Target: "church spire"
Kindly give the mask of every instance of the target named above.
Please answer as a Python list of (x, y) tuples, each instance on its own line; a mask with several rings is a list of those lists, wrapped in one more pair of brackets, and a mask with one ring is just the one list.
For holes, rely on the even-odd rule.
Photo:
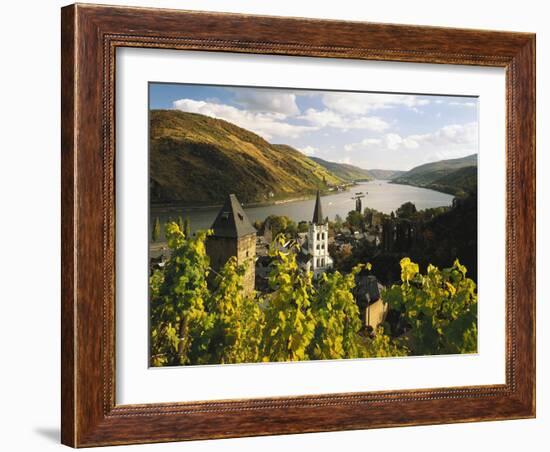
[(318, 189), (317, 193), (314, 211), (312, 223), (318, 225), (325, 224), (325, 219), (323, 215), (321, 201), (320, 195), (320, 191)]

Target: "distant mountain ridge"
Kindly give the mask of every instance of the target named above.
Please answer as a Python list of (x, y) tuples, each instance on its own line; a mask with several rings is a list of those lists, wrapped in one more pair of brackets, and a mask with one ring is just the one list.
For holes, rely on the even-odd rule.
[(367, 169), (368, 173), (375, 179), (382, 180), (391, 180), (395, 178), (400, 176), (406, 172), (404, 171), (396, 170), (374, 169)]
[(329, 161), (316, 157), (308, 157), (341, 179), (348, 181), (368, 181), (373, 179), (373, 177), (369, 171), (356, 166), (350, 164), (340, 163)]
[(443, 160), (436, 162), (429, 163), (418, 166), (400, 175), (392, 180), (393, 183), (404, 184), (434, 189), (440, 191), (456, 195), (462, 195), (468, 192), (477, 190), (477, 154), (473, 154), (462, 158)]
[(241, 203), (260, 202), (275, 199), (283, 199), (298, 195), (313, 194), (318, 189), (324, 189), (331, 185), (340, 184), (344, 181), (291, 146), (271, 144), (256, 134), (226, 121), (198, 114), (172, 110), (151, 110), (150, 115), (150, 197), (152, 203), (178, 203), (190, 205), (221, 204), (229, 193), (235, 193)]
[(271, 144), (256, 134), (226, 121), (203, 115), (175, 110), (151, 110), (150, 115), (150, 162), (149, 166), (150, 200), (152, 204), (214, 205), (223, 203), (228, 194), (235, 193), (241, 203), (265, 202), (313, 194), (319, 189), (324, 190), (344, 182), (389, 179), (393, 182), (429, 188), (454, 194), (462, 194), (477, 189), (477, 154), (458, 159), (446, 160), (421, 165), (406, 172), (389, 170), (367, 170), (354, 165), (332, 162), (316, 157), (308, 157), (290, 146), (282, 144)]
[(313, 160), (340, 178), (347, 181), (369, 181), (374, 179), (383, 180), (390, 180), (401, 175), (404, 171), (395, 170), (373, 169), (365, 169), (354, 165), (329, 161), (316, 157), (309, 157)]

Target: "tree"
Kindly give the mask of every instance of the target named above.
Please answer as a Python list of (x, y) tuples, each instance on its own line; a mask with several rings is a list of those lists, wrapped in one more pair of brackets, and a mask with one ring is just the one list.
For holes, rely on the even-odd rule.
[(187, 238), (191, 236), (191, 226), (190, 221), (188, 217), (186, 217), (183, 222), (183, 231)]
[(289, 238), (295, 236), (298, 230), (298, 228), (295, 222), (287, 216), (269, 215), (264, 222), (264, 226), (266, 228), (268, 224), (271, 229), (273, 236), (283, 233), (289, 236)]
[(170, 365), (199, 364), (206, 351), (208, 337), (203, 333), (211, 328), (213, 318), (205, 311), (205, 302), (209, 295), (207, 280), (209, 272), (209, 260), (205, 248), (206, 232), (197, 233), (196, 239), (187, 238), (175, 222), (166, 224), (165, 233), (171, 256), (162, 270), (156, 270), (150, 278), (151, 351), (151, 364), (155, 366)]
[(373, 227), (380, 226), (382, 223), (384, 218), (388, 218), (388, 215), (369, 207), (365, 207), (363, 211), (364, 220), (367, 227)]
[(269, 287), (273, 292), (266, 296), (265, 325), (263, 340), (263, 361), (291, 361), (308, 359), (307, 349), (313, 338), (315, 326), (315, 321), (311, 309), (313, 293), (312, 277), (310, 272), (301, 272), (298, 267), (294, 250), (284, 248), (285, 238), (280, 234), (272, 243), (269, 254), (273, 259), (273, 267), (268, 278)]
[(402, 284), (394, 285), (383, 293), (382, 297), (391, 307), (399, 313), (408, 331), (406, 336), (410, 337), (409, 347), (415, 355), (463, 353), (473, 353), (477, 351), (477, 301), (476, 284), (470, 279), (466, 277), (467, 269), (456, 260), (452, 267), (441, 270), (430, 264), (425, 275), (419, 274), (419, 266), (407, 257), (400, 260)]
[(261, 359), (260, 346), (264, 323), (263, 314), (253, 294), (246, 294), (243, 289), (243, 279), (246, 269), (246, 265), (238, 265), (236, 258), (231, 257), (216, 276), (215, 287), (207, 304), (207, 309), (213, 320), (212, 328), (209, 332), (209, 346), (208, 361), (212, 363), (232, 363), (257, 362)]
[(178, 216), (177, 219), (177, 224), (180, 229), (184, 234), (186, 237), (190, 237), (191, 235), (190, 225), (190, 221), (188, 217), (183, 218), (182, 216)]
[(298, 223), (298, 227), (297, 232), (300, 233), (304, 233), (309, 231), (309, 226), (307, 222), (305, 221), (301, 221)]
[(353, 254), (353, 247), (348, 243), (338, 246), (333, 243), (329, 244), (329, 251), (334, 261), (334, 266), (337, 270), (341, 271), (354, 267), (347, 264), (349, 264)]
[(285, 232), (285, 235), (289, 238), (293, 238), (297, 236), (298, 232), (298, 228), (297, 224), (293, 221), (289, 221), (291, 222), (288, 222), (287, 226), (284, 232)]
[(312, 312), (316, 322), (314, 338), (309, 347), (309, 354), (312, 359), (325, 359), (356, 358), (363, 357), (365, 353), (364, 347), (359, 338), (358, 334), (362, 326), (359, 314), (359, 310), (354, 298), (352, 291), (355, 286), (355, 276), (364, 266), (358, 264), (349, 274), (343, 275), (337, 271), (331, 274), (323, 274), (319, 283), (312, 305)]
[(398, 218), (407, 219), (412, 219), (415, 215), (417, 211), (415, 204), (411, 202), (407, 202), (403, 204), (396, 210), (396, 214)]
[(186, 230), (183, 218), (181, 215), (177, 217), (177, 224), (180, 229), (184, 234), (187, 238), (190, 235), (186, 233)]
[[(209, 262), (204, 245), (206, 233), (201, 231), (193, 238), (186, 237), (177, 223), (169, 222), (166, 227), (166, 235), (171, 255), (164, 268), (154, 272), (150, 280), (151, 306), (151, 362), (152, 366), (270, 361), (288, 361), (312, 359), (351, 358), (364, 355), (360, 338), (357, 333), (361, 327), (358, 311), (351, 291), (354, 285), (354, 273), (344, 276), (337, 272), (331, 275), (324, 275), (317, 293), (313, 286), (311, 273), (299, 271), (294, 250), (284, 248), (285, 239), (281, 234), (269, 250), (275, 261), (269, 280), (272, 292), (263, 299), (243, 291), (243, 279), (246, 269), (245, 265), (238, 265), (235, 257), (231, 258), (217, 274), (211, 289), (207, 286)], [(259, 307), (265, 305), (265, 312)]]
[(159, 217), (156, 217), (154, 221), (152, 232), (152, 240), (153, 242), (157, 242), (159, 240), (161, 231), (161, 226)]
[(475, 281), (477, 280), (477, 272), (478, 258), (477, 254), (478, 232), (478, 205), (476, 196), (472, 195), (456, 203), (452, 208), (434, 209), (426, 210), (425, 223), (421, 225), (419, 240), (407, 255), (424, 269), (430, 263), (441, 268), (447, 266), (456, 259), (460, 259), (461, 264), (466, 266), (468, 270), (468, 276)]
[(354, 210), (349, 212), (346, 219), (346, 223), (355, 231), (362, 231), (364, 227), (364, 219), (363, 214)]
[(406, 356), (408, 355), (408, 349), (399, 342), (389, 336), (385, 331), (384, 327), (380, 325), (375, 332), (374, 336), (371, 338), (366, 338), (364, 346), (365, 348), (364, 357), (369, 358), (391, 357)]

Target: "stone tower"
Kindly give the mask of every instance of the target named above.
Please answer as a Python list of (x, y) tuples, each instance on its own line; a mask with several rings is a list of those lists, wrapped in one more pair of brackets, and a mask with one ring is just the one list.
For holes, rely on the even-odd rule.
[(206, 247), (207, 253), (210, 259), (210, 265), (214, 271), (218, 272), (223, 266), (232, 256), (237, 256), (237, 264), (246, 264), (247, 268), (243, 282), (245, 292), (249, 293), (254, 290), (255, 276), (256, 234), (256, 230), (249, 221), (236, 196), (231, 193), (227, 198), (212, 225), (213, 235), (209, 236), (206, 243)]
[(320, 194), (319, 190), (317, 194), (313, 217), (312, 221), (309, 225), (308, 238), (308, 253), (311, 257), (310, 264), (310, 269), (314, 274), (315, 277), (333, 267), (333, 261), (328, 252), (328, 222), (323, 215)]
[(355, 211), (361, 213), (362, 211), (362, 202), (360, 197), (357, 197), (356, 200), (356, 204)]

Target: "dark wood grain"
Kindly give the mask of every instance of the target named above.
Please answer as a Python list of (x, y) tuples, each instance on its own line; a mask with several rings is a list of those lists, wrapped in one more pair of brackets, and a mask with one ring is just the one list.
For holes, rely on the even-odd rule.
[[(83, 5), (72, 5), (62, 9), (62, 442), (73, 447), (353, 429), (534, 417), (535, 413), (535, 39), (533, 34), (365, 23)], [(506, 67), (507, 138), (506, 291), (506, 381), (505, 385), (203, 402), (116, 406), (115, 401), (114, 319), (115, 315), (115, 208), (114, 73), (116, 48), (123, 46), (414, 62)]]
[(61, 295), (62, 308), (61, 329), (61, 387), (62, 393), (61, 404), (61, 410), (63, 417), (61, 439), (64, 444), (76, 444), (74, 422), (75, 424), (75, 406), (76, 388), (74, 384), (75, 371), (74, 352), (74, 347), (76, 336), (75, 324), (73, 320), (76, 310), (74, 304), (76, 300), (74, 293), (74, 253), (75, 247), (74, 232), (75, 222), (74, 193), (75, 123), (74, 86), (75, 78), (75, 65), (74, 52), (75, 48), (74, 29), (74, 8), (63, 8), (62, 13), (62, 28), (61, 33), (62, 49), (61, 54), (62, 90), (61, 106), (62, 116), (61, 151), (61, 172), (62, 176), (61, 187), (62, 194), (61, 199), (61, 244), (62, 248)]

